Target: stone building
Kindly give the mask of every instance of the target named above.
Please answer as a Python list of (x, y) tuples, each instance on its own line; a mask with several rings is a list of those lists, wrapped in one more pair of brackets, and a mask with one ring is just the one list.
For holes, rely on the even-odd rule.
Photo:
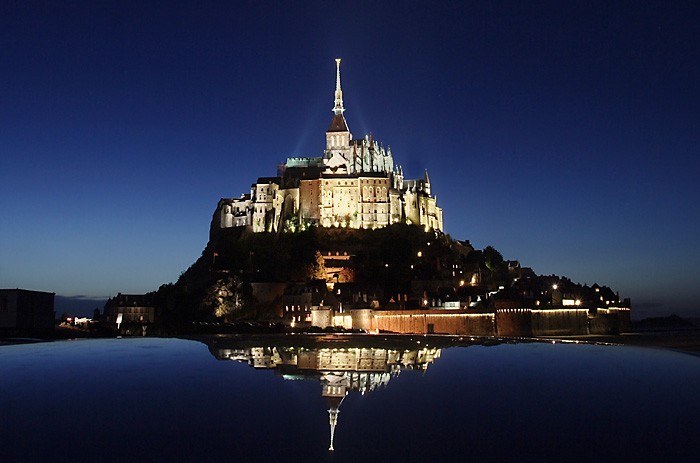
[(126, 294), (118, 293), (118, 295), (108, 300), (104, 307), (104, 316), (106, 321), (113, 323), (119, 323), (136, 322), (141, 323), (148, 322), (153, 323), (157, 317), (152, 294)]
[(237, 198), (221, 198), (214, 216), (213, 225), (220, 228), (249, 227), (253, 232), (294, 231), (312, 224), (325, 227), (377, 228), (400, 222), (422, 226), (428, 229), (443, 231), (442, 209), (437, 206), (427, 171), (421, 179), (409, 180), (404, 179), (403, 169), (395, 164), (391, 149), (376, 142), (371, 134), (358, 139), (353, 138), (344, 116), (343, 94), (340, 79), (340, 59), (336, 59), (336, 85), (332, 120), (326, 135), (326, 145), (322, 157), (288, 158), (285, 164), (279, 166), (277, 177), (261, 177), (251, 186), (250, 193)]

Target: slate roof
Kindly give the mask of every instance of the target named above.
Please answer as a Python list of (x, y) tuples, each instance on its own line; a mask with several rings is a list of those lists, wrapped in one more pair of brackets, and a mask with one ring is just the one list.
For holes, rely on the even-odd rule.
[(327, 132), (348, 132), (349, 130), (347, 124), (343, 115), (341, 114), (335, 114), (332, 120), (330, 127)]

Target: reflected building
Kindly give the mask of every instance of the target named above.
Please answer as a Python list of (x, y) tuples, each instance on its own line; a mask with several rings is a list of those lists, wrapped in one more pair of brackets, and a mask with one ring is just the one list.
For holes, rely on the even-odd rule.
[(211, 353), (219, 360), (231, 360), (247, 364), (255, 369), (272, 369), (286, 380), (307, 380), (320, 381), (322, 388), (321, 394), (328, 406), (330, 432), (329, 437), (329, 450), (333, 452), (335, 431), (338, 424), (339, 409), (347, 395), (352, 391), (365, 394), (384, 387), (403, 370), (417, 370), (423, 372), (440, 356), (441, 350), (440, 346), (430, 346), (417, 341), (410, 340), (402, 345), (390, 345), (378, 347), (366, 346), (350, 346), (338, 343), (322, 343), (316, 346), (260, 345), (242, 345), (235, 338), (217, 337), (205, 341), (208, 345)]

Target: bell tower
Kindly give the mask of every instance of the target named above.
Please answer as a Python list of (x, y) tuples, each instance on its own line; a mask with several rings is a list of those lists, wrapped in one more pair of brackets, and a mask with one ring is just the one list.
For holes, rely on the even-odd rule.
[(343, 114), (345, 110), (343, 103), (343, 96), (341, 87), (340, 68), (341, 58), (336, 58), (336, 86), (334, 96), (334, 104), (333, 111), (334, 115), (329, 128), (326, 133), (326, 152), (328, 156), (335, 152), (340, 152), (343, 157), (347, 160), (350, 152), (350, 141), (352, 137)]

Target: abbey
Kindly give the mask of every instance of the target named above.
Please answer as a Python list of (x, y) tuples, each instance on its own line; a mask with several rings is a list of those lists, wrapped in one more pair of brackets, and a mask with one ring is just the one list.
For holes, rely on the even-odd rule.
[(427, 171), (422, 179), (404, 180), (403, 169), (395, 164), (390, 147), (385, 148), (376, 142), (370, 134), (354, 140), (345, 119), (340, 77), (340, 59), (336, 59), (336, 81), (334, 114), (326, 134), (326, 147), (322, 157), (287, 158), (286, 164), (279, 166), (277, 177), (261, 177), (251, 186), (250, 193), (237, 198), (221, 198), (213, 218), (220, 228), (248, 227), (255, 232), (293, 231), (313, 225), (326, 227), (377, 228), (396, 223), (416, 224), (427, 229), (443, 230), (442, 208), (438, 207), (431, 186)]

